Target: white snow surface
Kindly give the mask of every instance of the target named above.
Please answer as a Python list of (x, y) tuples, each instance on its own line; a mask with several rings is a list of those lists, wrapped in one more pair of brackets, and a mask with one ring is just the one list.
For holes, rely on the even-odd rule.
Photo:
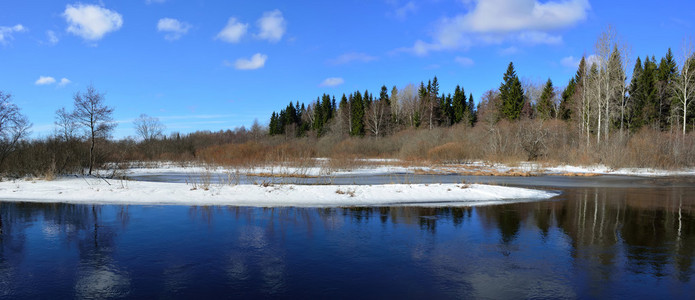
[(348, 185), (277, 185), (264, 187), (259, 185), (210, 185), (207, 190), (198, 185), (195, 190), (191, 184), (179, 183), (162, 183), (75, 177), (64, 177), (52, 181), (36, 180), (21, 180), (0, 182), (0, 201), (42, 202), (47, 203), (158, 205), (218, 205), (272, 207), (285, 206), (308, 207), (369, 206), (400, 205), (431, 206), (471, 206), (533, 201), (551, 198), (559, 194), (559, 192), (487, 185), (439, 184)]
[(647, 168), (629, 168), (613, 169), (604, 165), (574, 166), (569, 165), (547, 166), (531, 162), (523, 162), (513, 166), (482, 162), (472, 162), (461, 165), (453, 165), (441, 164), (429, 166), (403, 166), (398, 164), (402, 161), (395, 159), (365, 159), (361, 161), (372, 164), (362, 166), (352, 169), (338, 169), (326, 167), (327, 158), (318, 158), (315, 165), (303, 167), (278, 165), (249, 168), (228, 168), (213, 166), (188, 165), (184, 166), (175, 163), (163, 162), (157, 163), (152, 167), (134, 167), (126, 170), (126, 175), (131, 176), (160, 174), (165, 173), (199, 175), (207, 173), (214, 175), (223, 175), (238, 172), (242, 174), (271, 174), (277, 176), (287, 175), (292, 176), (330, 176), (353, 175), (382, 175), (423, 172), (440, 173), (464, 173), (474, 171), (489, 171), (502, 173), (512, 171), (530, 172), (538, 174), (553, 174), (576, 173), (615, 175), (648, 176), (695, 176), (695, 168), (688, 168), (676, 170), (663, 170)]

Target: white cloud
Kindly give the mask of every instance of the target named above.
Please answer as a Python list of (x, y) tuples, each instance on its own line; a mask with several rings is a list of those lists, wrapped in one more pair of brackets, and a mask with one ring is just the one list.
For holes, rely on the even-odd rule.
[(283, 35), (286, 31), (286, 22), (283, 16), (281, 11), (276, 9), (268, 12), (264, 12), (263, 15), (257, 22), (260, 32), (255, 36), (258, 38), (267, 40), (271, 42), (277, 42), (281, 40)]
[(523, 30), (550, 30), (564, 27), (572, 25), (586, 18), (586, 13), (590, 6), (587, 0), (549, 1), (542, 3), (537, 0), (480, 0), (473, 11), (468, 14), (456, 17), (462, 19), (463, 23), (471, 28), (472, 31), (481, 32), (507, 32)]
[(235, 60), (234, 67), (239, 70), (253, 70), (261, 68), (264, 66), (267, 59), (267, 55), (256, 53), (249, 59), (242, 58)]
[(71, 81), (70, 80), (66, 78), (62, 78), (58, 84), (59, 87), (63, 87), (71, 83)]
[(339, 77), (329, 77), (331, 78), (327, 78), (319, 85), (322, 87), (332, 87), (340, 85), (344, 83), (344, 79)]
[[(35, 81), (35, 85), (51, 85), (56, 83), (57, 81), (54, 77), (48, 76), (41, 76)], [(68, 79), (63, 77), (58, 83), (58, 87), (63, 87), (71, 83), (72, 82)]]
[(377, 59), (377, 57), (373, 56), (363, 53), (352, 52), (350, 53), (346, 53), (341, 55), (334, 59), (329, 60), (328, 63), (336, 65), (347, 64), (353, 62), (368, 62), (373, 61)]
[(180, 38), (187, 33), (191, 26), (191, 25), (185, 22), (182, 22), (176, 19), (170, 18), (163, 18), (158, 21), (157, 26), (157, 30), (161, 32), (165, 32), (165, 39), (172, 41), (176, 40)]
[(405, 4), (405, 5), (398, 7), (394, 10), (393, 15), (396, 18), (400, 20), (405, 20), (408, 15), (408, 14), (416, 12), (418, 8), (414, 1), (410, 1)]
[(67, 31), (81, 37), (86, 40), (93, 41), (100, 40), (107, 33), (119, 30), (123, 24), (123, 20), (122, 15), (114, 11), (95, 5), (88, 5), (80, 4), (72, 5), (68, 4), (63, 14), (63, 16), (68, 23)]
[(419, 55), (425, 55), (431, 51), (452, 50), (469, 47), (479, 43), (500, 43), (509, 39), (530, 44), (557, 44), (562, 42), (562, 37), (550, 35), (546, 31), (556, 30), (570, 26), (585, 19), (590, 6), (587, 0), (546, 1), (542, 3), (538, 0), (478, 0), (468, 13), (458, 15), (452, 18), (442, 18), (435, 24), (431, 42), (417, 41), (409, 51)]
[(512, 46), (502, 49), (499, 51), (500, 55), (505, 55), (503, 56), (511, 55), (515, 54), (519, 52), (519, 50), (518, 48), (514, 46)]
[(35, 85), (48, 85), (53, 84), (56, 82), (55, 78), (48, 76), (41, 76), (35, 81)]
[(227, 24), (218, 34), (215, 38), (230, 43), (236, 43), (240, 41), (243, 36), (247, 33), (248, 27), (250, 25), (239, 22), (235, 17), (230, 17)]
[(0, 44), (4, 44), (8, 43), (9, 40), (13, 39), (13, 33), (23, 32), (28, 30), (23, 26), (24, 25), (18, 24), (10, 27), (4, 26), (0, 26)]
[(574, 57), (573, 56), (569, 56), (561, 59), (560, 64), (565, 67), (570, 68), (577, 68), (579, 64), (580, 61)]
[(455, 62), (465, 67), (469, 67), (474, 65), (475, 64), (473, 60), (467, 57), (458, 57), (458, 55), (455, 59), (454, 58)]
[(547, 33), (538, 31), (528, 31), (520, 33), (517, 37), (518, 40), (524, 43), (534, 45), (539, 44), (556, 45), (562, 43), (562, 36), (556, 35), (551, 35)]
[(59, 39), (55, 32), (51, 30), (47, 30), (46, 33), (48, 40), (49, 44), (54, 45), (58, 43), (59, 41)]

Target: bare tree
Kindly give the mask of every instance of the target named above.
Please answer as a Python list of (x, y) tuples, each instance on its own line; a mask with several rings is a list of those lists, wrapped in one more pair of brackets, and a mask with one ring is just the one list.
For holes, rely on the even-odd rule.
[(98, 139), (105, 139), (109, 137), (116, 124), (112, 120), (113, 107), (107, 107), (104, 101), (104, 94), (99, 94), (91, 84), (84, 93), (77, 92), (74, 97), (74, 110), (73, 114), (74, 120), (85, 128), (87, 137), (90, 141), (89, 162), (89, 170), (88, 174), (91, 176), (95, 161), (95, 146)]
[(26, 117), (21, 113), (19, 108), (15, 104), (11, 102), (12, 96), (8, 93), (0, 92), (0, 168), (6, 159), (16, 148), (19, 141), (28, 135), (31, 124)]
[(388, 111), (390, 108), (388, 104), (383, 100), (375, 100), (372, 104), (368, 109), (366, 116), (367, 122), (367, 128), (374, 136), (378, 138), (379, 136), (384, 134), (385, 128), (389, 121), (389, 115)]
[(398, 96), (398, 101), (403, 110), (404, 114), (406, 114), (408, 124), (412, 127), (416, 126), (415, 125), (415, 117), (418, 112), (419, 108), (419, 99), (415, 85), (411, 83), (399, 91)]
[(682, 110), (683, 121), (682, 128), (683, 136), (686, 132), (687, 116), (688, 106), (692, 104), (693, 98), (695, 94), (695, 58), (692, 39), (684, 39), (681, 49), (680, 66), (681, 71), (676, 79), (675, 86), (678, 102), (683, 107), (679, 109)]
[(609, 25), (600, 35), (595, 45), (595, 51), (594, 62), (597, 66), (598, 70), (594, 83), (594, 88), (596, 89), (597, 119), (597, 144), (600, 144), (601, 140), (601, 132), (604, 126), (606, 135), (608, 131), (609, 115), (610, 109), (609, 105), (611, 85), (610, 87), (611, 69), (607, 66), (612, 52), (611, 47), (615, 40), (615, 30)]
[(56, 136), (63, 141), (67, 142), (78, 139), (77, 138), (76, 132), (78, 128), (78, 124), (76, 124), (74, 119), (72, 113), (68, 112), (64, 107), (56, 111), (56, 119), (54, 124), (56, 125)]
[(145, 114), (141, 114), (134, 122), (135, 129), (138, 135), (146, 142), (163, 137), (163, 133), (165, 126), (160, 122), (159, 118), (149, 116)]

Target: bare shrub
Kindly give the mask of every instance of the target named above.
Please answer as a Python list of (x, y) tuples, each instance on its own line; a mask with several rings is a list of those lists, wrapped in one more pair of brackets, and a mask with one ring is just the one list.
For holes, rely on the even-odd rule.
[(467, 162), (470, 156), (466, 151), (466, 147), (463, 143), (455, 142), (450, 142), (443, 145), (437, 146), (429, 150), (427, 154), (427, 158), (432, 161), (435, 161), (445, 163), (462, 163)]

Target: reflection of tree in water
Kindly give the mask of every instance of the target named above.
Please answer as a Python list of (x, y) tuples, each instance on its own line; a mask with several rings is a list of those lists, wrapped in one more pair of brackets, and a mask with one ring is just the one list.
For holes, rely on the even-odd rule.
[(678, 270), (677, 278), (682, 281), (689, 281), (692, 273), (692, 261), (695, 254), (695, 223), (693, 216), (695, 200), (692, 196), (687, 200), (687, 210), (683, 209), (683, 195), (693, 195), (692, 189), (682, 188), (667, 189), (584, 189), (566, 193), (567, 201), (544, 203), (554, 211), (558, 227), (571, 239), (573, 250), (572, 255), (577, 265), (595, 275), (595, 281), (610, 280), (620, 266), (618, 257), (624, 255), (627, 261), (625, 267), (629, 272), (650, 274), (656, 277), (668, 276), (670, 266)]
[(78, 298), (104, 298), (121, 297), (125, 296), (129, 293), (130, 281), (128, 274), (121, 270), (119, 268), (113, 257), (116, 247), (115, 239), (116, 235), (115, 228), (105, 225), (101, 219), (102, 211), (102, 206), (91, 205), (87, 217), (87, 221), (91, 223), (90, 227), (92, 232), (88, 234), (81, 235), (78, 244), (79, 258), (78, 277), (75, 284), (75, 291)]
[[(19, 268), (25, 254), (26, 230), (32, 226), (41, 225), (41, 231), (45, 238), (69, 245), (76, 242), (79, 255), (78, 277), (75, 283), (76, 296), (80, 298), (100, 298), (121, 295), (128, 289), (123, 285), (129, 281), (116, 267), (112, 257), (114, 246), (115, 229), (100, 223), (101, 214), (101, 206), (78, 205), (59, 203), (46, 204), (42, 203), (0, 203), (0, 218), (2, 222), (0, 234), (0, 291), (12, 293), (11, 285), (15, 285), (22, 280), (24, 275), (15, 276), (14, 271)], [(73, 274), (70, 268), (59, 268), (57, 273), (47, 274), (51, 276), (72, 278)], [(129, 218), (127, 210), (120, 206), (117, 216), (125, 224)], [(4, 275), (13, 276), (5, 280)]]

